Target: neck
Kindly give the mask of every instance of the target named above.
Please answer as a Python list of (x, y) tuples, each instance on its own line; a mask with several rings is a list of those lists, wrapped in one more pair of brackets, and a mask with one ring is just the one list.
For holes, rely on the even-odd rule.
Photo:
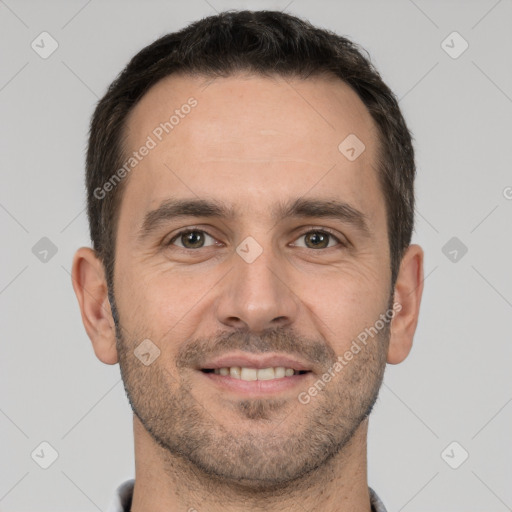
[(368, 418), (361, 423), (350, 440), (337, 455), (306, 475), (283, 486), (255, 491), (232, 481), (221, 480), (214, 475), (205, 474), (189, 461), (176, 456), (157, 444), (134, 415), (135, 469), (135, 483), (131, 511), (173, 512), (184, 511), (191, 512), (205, 510), (212, 512), (227, 512), (277, 510), (289, 512), (299, 509), (327, 512), (371, 512), (367, 479), (367, 440)]

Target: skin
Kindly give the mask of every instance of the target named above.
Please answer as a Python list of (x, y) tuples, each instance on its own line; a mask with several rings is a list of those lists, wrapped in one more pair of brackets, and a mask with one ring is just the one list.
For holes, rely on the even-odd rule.
[[(341, 81), (321, 77), (298, 80), (241, 75), (211, 80), (203, 77), (171, 76), (159, 82), (144, 96), (129, 116), (127, 147), (134, 150), (141, 146), (157, 125), (193, 96), (199, 103), (138, 165), (127, 179), (119, 216), (114, 283), (119, 325), (115, 327), (103, 267), (90, 248), (80, 248), (74, 256), (72, 277), (83, 320), (97, 357), (107, 365), (119, 362), (127, 394), (134, 411), (136, 480), (131, 511), (176, 511), (319, 510), (326, 511), (370, 511), (366, 459), (368, 416), (378, 394), (386, 364), (403, 362), (411, 349), (423, 288), (423, 250), (415, 244), (406, 249), (394, 289), (390, 289), (390, 260), (384, 198), (377, 179), (377, 133), (373, 120), (355, 93)], [(294, 354), (310, 364), (313, 370), (300, 386), (271, 397), (250, 397), (220, 390), (196, 368), (210, 356), (234, 351), (258, 353), (270, 351)], [(145, 214), (167, 198), (199, 198), (221, 200), (237, 210), (233, 219), (187, 217), (168, 221), (142, 243), (137, 237)], [(366, 215), (369, 231), (368, 237), (343, 220), (319, 218), (287, 218), (276, 223), (269, 214), (277, 203), (302, 197), (343, 200)], [(402, 308), (307, 405), (299, 402), (297, 393), (308, 390), (365, 329), (373, 325), (394, 301)], [(178, 237), (173, 244), (165, 246), (180, 229), (192, 227), (206, 231), (203, 247), (185, 249), (186, 239)], [(338, 144), (354, 132), (367, 148), (352, 162), (338, 151)], [(147, 367), (134, 356), (133, 350), (147, 337), (160, 349), (160, 356)], [(260, 256), (249, 264), (234, 250), (249, 235), (263, 248)], [(318, 249), (306, 234), (329, 228), (336, 237)]]

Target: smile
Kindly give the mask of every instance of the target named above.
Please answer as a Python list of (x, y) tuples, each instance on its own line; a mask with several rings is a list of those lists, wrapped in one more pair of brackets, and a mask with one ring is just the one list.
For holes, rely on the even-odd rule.
[(292, 368), (286, 368), (281, 366), (277, 367), (259, 368), (232, 366), (234, 367), (226, 367), (211, 369), (203, 369), (202, 371), (206, 373), (213, 373), (217, 375), (227, 376), (246, 381), (257, 381), (272, 380), (307, 373), (305, 370), (295, 370)]

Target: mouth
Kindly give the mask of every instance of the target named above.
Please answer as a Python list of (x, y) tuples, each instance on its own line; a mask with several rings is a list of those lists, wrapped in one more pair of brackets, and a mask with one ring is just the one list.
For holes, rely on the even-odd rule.
[(200, 370), (204, 373), (211, 373), (245, 381), (265, 381), (291, 377), (295, 375), (302, 375), (311, 372), (307, 370), (296, 370), (292, 368), (288, 368), (281, 366), (277, 367), (257, 368), (233, 366), (231, 367), (211, 368), (207, 368)]
[(313, 375), (312, 368), (305, 362), (286, 355), (255, 355), (244, 353), (239, 353), (222, 357), (205, 363), (198, 370), (212, 383), (220, 389), (253, 396), (274, 394), (295, 388), (300, 385), (304, 386), (305, 381)]

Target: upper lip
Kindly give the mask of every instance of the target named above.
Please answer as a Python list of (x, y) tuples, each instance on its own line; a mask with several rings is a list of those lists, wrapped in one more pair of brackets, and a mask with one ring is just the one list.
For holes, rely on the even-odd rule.
[(207, 361), (200, 369), (212, 369), (228, 367), (244, 367), (260, 369), (272, 367), (283, 367), (301, 371), (312, 371), (311, 365), (292, 356), (279, 354), (242, 354), (227, 354)]

